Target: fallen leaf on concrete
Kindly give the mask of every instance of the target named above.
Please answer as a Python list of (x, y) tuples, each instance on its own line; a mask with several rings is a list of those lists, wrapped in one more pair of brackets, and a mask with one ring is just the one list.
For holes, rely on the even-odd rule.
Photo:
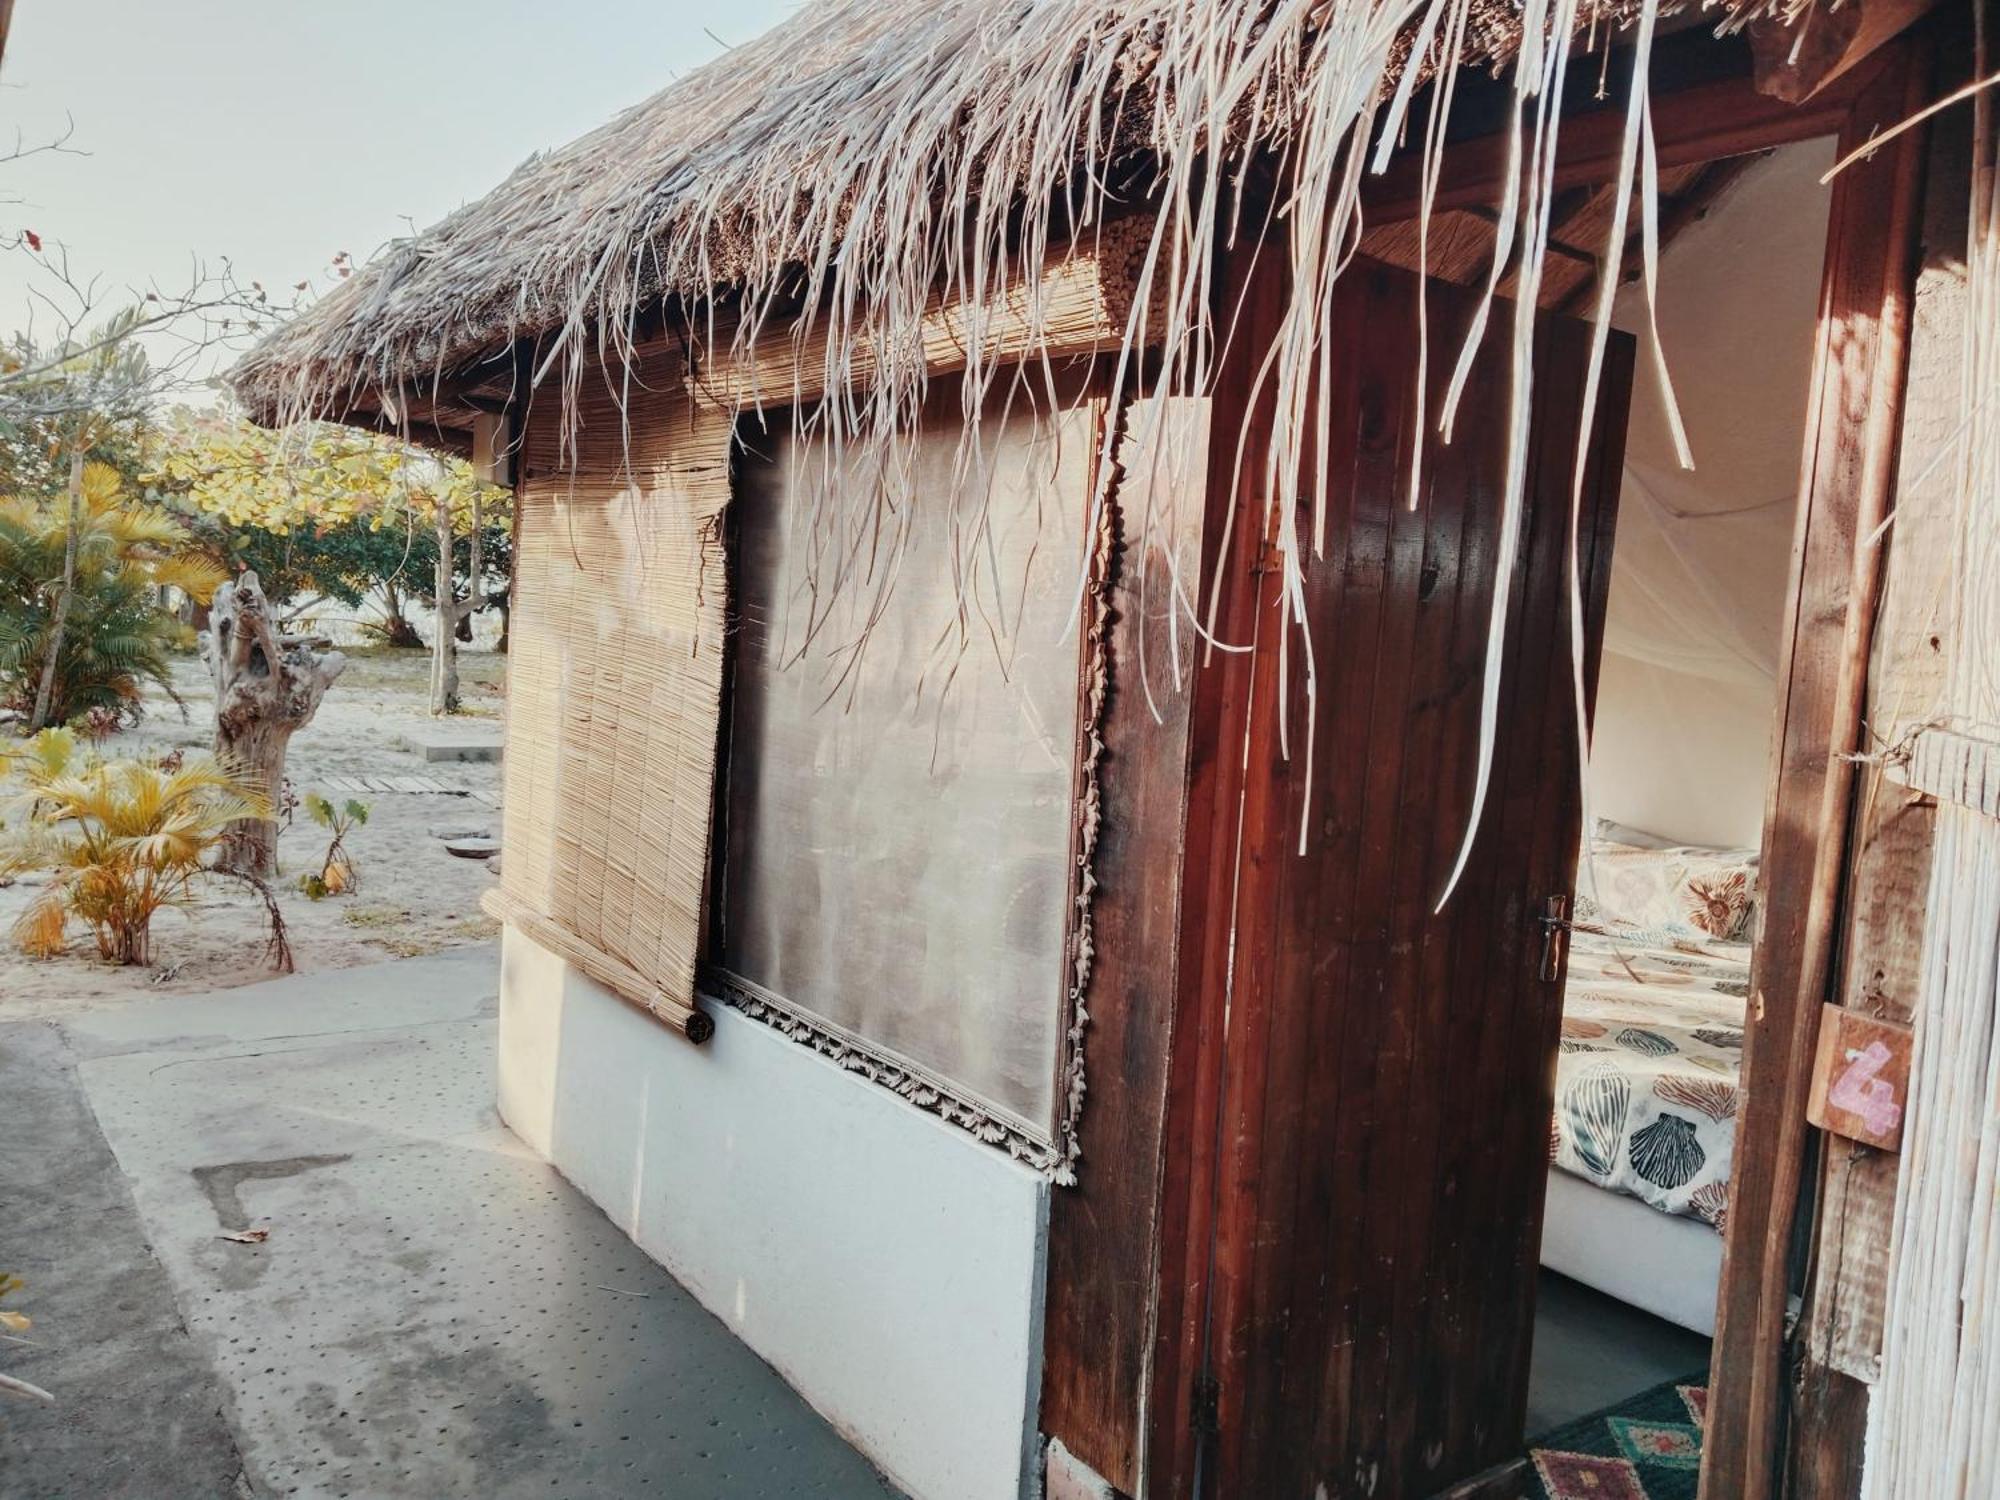
[(16, 1333), (26, 1332), (32, 1325), (32, 1320), (26, 1315), (12, 1310), (0, 1310), (0, 1328)]
[(224, 1234), (218, 1237), (229, 1242), (248, 1245), (261, 1244), (269, 1238), (270, 1230), (262, 1228), (253, 1228)]
[(47, 1404), (54, 1404), (56, 1398), (45, 1389), (14, 1377), (0, 1375), (0, 1394)]

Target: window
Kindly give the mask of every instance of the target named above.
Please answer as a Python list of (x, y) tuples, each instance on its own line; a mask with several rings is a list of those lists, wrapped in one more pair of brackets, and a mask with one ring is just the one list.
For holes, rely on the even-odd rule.
[[(775, 422), (743, 466), (736, 493), (736, 628), (715, 900), (714, 979), (740, 1003), (770, 1010), (944, 1098), (1040, 1145), (1053, 1142), (1058, 1114), (1081, 631), (1077, 620), (1096, 418), (1090, 405), (1049, 420), (997, 413), (982, 424), (978, 457), (963, 471), (957, 412), (925, 422), (911, 447), (912, 484), (890, 487), (857, 456), (836, 470), (824, 445)], [(915, 504), (869, 501), (907, 491)]]

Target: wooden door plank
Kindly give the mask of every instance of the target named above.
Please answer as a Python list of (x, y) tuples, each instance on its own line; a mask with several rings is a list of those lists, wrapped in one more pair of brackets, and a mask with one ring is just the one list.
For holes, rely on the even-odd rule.
[[(1292, 757), (1361, 763), (1351, 721), (1323, 721), (1309, 743), (1300, 643), (1292, 628), (1282, 668), (1278, 652), (1265, 652), (1260, 690), (1271, 710), (1251, 751), (1263, 764), (1258, 797), (1247, 803), (1243, 835), (1245, 868), (1271, 872), (1267, 881), (1244, 880), (1236, 911), (1237, 926), (1291, 933), (1317, 882), (1330, 881), (1350, 896), (1357, 876), (1360, 829), (1353, 807), (1355, 787), (1320, 782), (1326, 793), (1310, 831), (1311, 856), (1299, 856), (1302, 809), (1272, 727), (1285, 715)], [(1325, 1023), (1342, 1014), (1330, 1007), (1288, 1006), (1267, 1042), (1275, 1070), (1267, 1072), (1251, 1148), (1259, 1159), (1255, 1182), (1241, 1176), (1235, 1209), (1259, 1221), (1258, 1252), (1245, 1307), (1273, 1306), (1287, 1296), (1298, 1260), (1329, 1255), (1333, 1248), (1300, 1198), (1324, 1181), (1299, 1147), (1324, 1140), (1322, 1117), (1341, 1106), (1343, 1037), (1326, 1035)], [(1222, 1413), (1222, 1464), (1226, 1471), (1254, 1475), (1282, 1443), (1280, 1419), (1298, 1397), (1299, 1366), (1247, 1342), (1232, 1364), (1218, 1360), (1213, 1372), (1227, 1398)], [(1355, 425), (1337, 415), (1325, 440), (1332, 495), (1324, 556), (1306, 561), (1307, 568), (1349, 574), (1368, 571), (1381, 542), (1338, 498), (1355, 488), (1367, 445)], [(1320, 692), (1329, 702), (1367, 692), (1376, 667), (1372, 644), (1380, 626), (1382, 593), (1363, 588), (1347, 596), (1341, 627), (1345, 649), (1318, 662)], [(1347, 923), (1318, 933), (1319, 953), (1306, 956), (1295, 946), (1275, 942), (1267, 953), (1275, 992), (1286, 995), (1311, 979), (1299, 971), (1301, 958), (1337, 968), (1353, 937)], [(1333, 350), (1330, 410), (1342, 415), (1352, 407), (1365, 333)], [(1296, 509), (1303, 534), (1310, 535), (1310, 505), (1302, 500)], [(1217, 1299), (1218, 1321), (1233, 1316), (1237, 1303)]]
[[(1275, 577), (1239, 559), (1231, 576), (1261, 635), (1228, 702), (1240, 714), (1217, 743), (1244, 745), (1232, 881), (1208, 880), (1216, 907), (1233, 894), (1234, 951), (1208, 937), (1203, 962), (1222, 965), (1205, 1103), (1217, 1125), (1189, 1195), (1214, 1182), (1213, 1225), (1199, 1224), (1178, 1294), (1184, 1371), (1198, 1359), (1217, 1381), (1219, 1430), (1204, 1469), (1217, 1494), (1427, 1493), (1518, 1453), (1560, 987), (1539, 979), (1537, 917), (1547, 891), (1565, 888), (1578, 834), (1565, 584), (1570, 485), (1587, 335), (1565, 324), (1535, 430), (1531, 522), (1515, 555), (1495, 556), (1505, 401), (1474, 397), (1461, 443), (1477, 434), (1483, 449), (1434, 450), (1435, 476), (1415, 511), (1403, 505), (1410, 446), (1415, 278), (1359, 264), (1337, 291), (1327, 409), (1334, 509), (1323, 555), (1308, 559), (1303, 581), (1316, 663), (1319, 723), (1309, 748), (1300, 643), (1280, 630)], [(1513, 571), (1495, 783), (1469, 880), (1441, 918), (1433, 916), (1469, 800), (1486, 632), (1496, 565)], [(1621, 435), (1630, 351), (1622, 342), (1607, 387)], [(1462, 980), (1447, 998), (1424, 993), (1421, 978), (1447, 956)], [(1449, 548), (1454, 586), (1436, 602), (1426, 593), (1426, 566)], [(1612, 495), (1618, 446), (1599, 458), (1590, 499)], [(1430, 752), (1443, 739), (1459, 782), (1440, 786)], [(1461, 321), (1472, 300), (1462, 288), (1433, 288)], [(1419, 1196), (1429, 1233), (1407, 1232), (1403, 1210)], [(1199, 1234), (1213, 1243), (1204, 1319)], [(1193, 1474), (1186, 1441), (1175, 1456), (1177, 1477)], [(1457, 1023), (1434, 1034), (1429, 1020), (1441, 1010)]]
[[(1418, 434), (1407, 383), (1387, 415), (1363, 413), (1363, 430), (1380, 423), (1397, 441), (1375, 446), (1375, 461), (1358, 479), (1357, 492), (1379, 491), (1390, 497), (1382, 595), (1383, 621), (1365, 756), (1360, 863), (1356, 873), (1355, 943), (1346, 982), (1348, 1010), (1358, 1021), (1344, 1065), (1349, 1082), (1336, 1130), (1353, 1160), (1351, 1202), (1380, 1203), (1399, 1194), (1408, 1180), (1402, 1123), (1415, 1080), (1411, 1073), (1417, 998), (1411, 987), (1395, 984), (1410, 937), (1425, 925), (1425, 895), (1399, 892), (1398, 872), (1422, 856), (1407, 849), (1404, 784), (1429, 780), (1429, 767), (1412, 749), (1425, 743), (1411, 733), (1411, 716), (1430, 684), (1412, 669), (1422, 605), (1420, 597), (1432, 518), (1429, 507), (1410, 508), (1402, 499)], [(1347, 1450), (1360, 1457), (1401, 1452), (1389, 1444), (1390, 1403), (1384, 1403), (1395, 1333), (1398, 1220), (1393, 1214), (1371, 1229), (1352, 1294), (1352, 1389), (1346, 1421)], [(1406, 344), (1420, 289), (1406, 285), (1398, 296), (1371, 297), (1369, 347), (1387, 358)], [(1322, 786), (1352, 772), (1352, 765), (1334, 759), (1315, 769)], [(1346, 649), (1337, 632), (1322, 643), (1321, 652)]]
[[(1471, 685), (1482, 671), (1487, 623), (1486, 599), (1470, 582), (1488, 575), (1498, 538), (1486, 518), (1492, 498), (1471, 458), (1496, 442), (1506, 414), (1501, 403), (1470, 404), (1459, 416), (1458, 441), (1431, 454), (1425, 501), (1434, 519), (1427, 566), (1435, 568), (1425, 646), (1413, 659), (1414, 668), (1432, 681)], [(1420, 700), (1410, 722), (1413, 741), (1437, 746), (1428, 777), (1409, 779), (1404, 817), (1416, 827), (1428, 807), (1432, 821), (1421, 859), (1409, 861), (1402, 897), (1421, 915), (1436, 901), (1452, 866), (1466, 818), (1477, 741), (1476, 722), (1454, 707), (1454, 694), (1433, 691)], [(1441, 1195), (1420, 1186), (1409, 1198), (1395, 1250), (1399, 1266), (1389, 1388), (1415, 1393), (1391, 1412), (1388, 1442), (1403, 1449), (1444, 1422), (1446, 1402), (1426, 1399), (1424, 1351), (1438, 1339), (1443, 1325), (1443, 1299), (1433, 1294), (1430, 1246), (1443, 1225)], [(1460, 989), (1460, 946), (1446, 933), (1427, 928), (1410, 959), (1410, 981), (1419, 997), (1412, 1065), (1449, 1079), (1455, 1048), (1451, 1023)], [(1439, 1181), (1443, 1171), (1443, 1113), (1405, 1099), (1408, 1181), (1422, 1186)], [(1434, 403), (1443, 401), (1449, 373), (1434, 371)]]

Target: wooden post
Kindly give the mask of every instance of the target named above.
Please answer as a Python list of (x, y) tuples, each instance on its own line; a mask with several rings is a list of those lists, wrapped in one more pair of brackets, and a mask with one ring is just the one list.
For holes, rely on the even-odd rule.
[[(1821, 303), (1819, 343), (1802, 463), (1800, 511), (1781, 662), (1779, 718), (1765, 824), (1762, 888), (1742, 1078), (1745, 1103), (1739, 1123), (1700, 1488), (1704, 1500), (1768, 1500), (1777, 1484), (1787, 1376), (1785, 1323), (1792, 1283), (1792, 1240), (1809, 1146), (1806, 1108), (1820, 1007), (1831, 991), (1848, 854), (1855, 767), (1884, 550), (1870, 539), (1889, 506), (1899, 441), (1924, 148), (1921, 131), (1911, 131), (1836, 178)], [(1857, 97), (1839, 138), (1843, 154), (1920, 108), (1928, 67), (1916, 49), (1904, 49), (1877, 67)]]

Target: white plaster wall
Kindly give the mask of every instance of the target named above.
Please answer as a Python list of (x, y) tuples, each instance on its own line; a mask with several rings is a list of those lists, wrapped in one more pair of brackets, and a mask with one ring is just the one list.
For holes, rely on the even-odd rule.
[(1036, 1173), (738, 1012), (712, 1005), (716, 1035), (698, 1049), (602, 989), (511, 928), (504, 934), (499, 1034), (499, 1108), (506, 1123), (598, 1204), (916, 1500), (1015, 1500), (1028, 1491), (1039, 1388), (1048, 1184)]

